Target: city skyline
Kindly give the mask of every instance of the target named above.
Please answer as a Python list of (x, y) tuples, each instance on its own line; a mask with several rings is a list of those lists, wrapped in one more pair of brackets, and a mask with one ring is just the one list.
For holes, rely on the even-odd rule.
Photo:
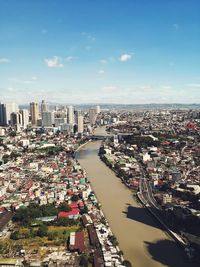
[(7, 102), (14, 101), (22, 104), (45, 99), (50, 102), (81, 104), (88, 103), (144, 104), (149, 103), (199, 103), (200, 96), (199, 53), (200, 39), (199, 35), (200, 23), (199, 15), (200, 5), (198, 0), (186, 1), (170, 1), (162, 2), (157, 0), (151, 1), (111, 1), (48, 1), (22, 1), (0, 0), (1, 7), (0, 12), (0, 101)]

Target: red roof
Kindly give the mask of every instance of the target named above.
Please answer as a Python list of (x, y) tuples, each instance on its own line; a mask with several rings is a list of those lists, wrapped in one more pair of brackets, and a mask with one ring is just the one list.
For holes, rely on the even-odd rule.
[(73, 209), (72, 211), (66, 212), (60, 212), (58, 213), (58, 217), (65, 217), (66, 218), (70, 216), (78, 215), (80, 211), (79, 209)]
[(74, 202), (68, 205), (73, 209), (79, 208), (78, 207), (78, 203), (76, 202)]
[(73, 195), (75, 193), (71, 190), (67, 190), (67, 193), (71, 195)]
[(192, 130), (196, 129), (196, 127), (195, 123), (191, 122), (189, 122), (189, 124), (188, 122), (186, 126), (188, 129), (192, 129)]

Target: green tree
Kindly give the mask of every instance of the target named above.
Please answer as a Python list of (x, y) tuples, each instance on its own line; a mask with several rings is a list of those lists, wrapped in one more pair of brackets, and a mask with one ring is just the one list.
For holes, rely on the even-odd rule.
[(80, 258), (79, 266), (84, 267), (88, 267), (88, 260), (87, 256), (83, 255), (81, 255)]
[(127, 267), (132, 267), (132, 265), (128, 260), (124, 260), (126, 261), (123, 261), (123, 265)]
[(77, 195), (73, 195), (71, 198), (72, 203), (73, 202), (77, 202), (79, 200), (79, 196)]
[(61, 211), (68, 212), (72, 210), (72, 209), (69, 205), (68, 206), (66, 202), (64, 202), (60, 204), (58, 208), (60, 212)]
[(42, 225), (40, 226), (39, 227), (37, 233), (37, 234), (39, 237), (43, 237), (48, 235), (48, 229), (46, 225)]
[(19, 238), (19, 231), (15, 231), (11, 233), (10, 238), (14, 240), (18, 240)]

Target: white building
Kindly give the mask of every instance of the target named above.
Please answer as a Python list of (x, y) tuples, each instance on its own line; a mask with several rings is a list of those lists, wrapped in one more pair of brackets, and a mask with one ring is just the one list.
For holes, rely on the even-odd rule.
[(101, 112), (100, 107), (98, 104), (96, 107), (96, 113), (99, 114)]
[(67, 118), (68, 116), (68, 123), (70, 124), (74, 124), (74, 110), (73, 106), (69, 106), (68, 109), (67, 116), (68, 114)]
[(29, 123), (29, 113), (27, 109), (22, 109), (23, 110), (20, 110), (21, 115), (22, 113), (22, 124), (23, 128), (27, 128), (27, 127)]
[(5, 129), (1, 128), (0, 129), (0, 136), (4, 136), (5, 134)]
[(83, 133), (84, 129), (84, 125), (83, 116), (82, 115), (78, 115), (78, 133)]

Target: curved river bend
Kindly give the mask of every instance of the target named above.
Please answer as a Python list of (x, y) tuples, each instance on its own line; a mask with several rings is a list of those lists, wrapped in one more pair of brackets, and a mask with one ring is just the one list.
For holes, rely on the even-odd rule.
[(169, 238), (159, 227), (145, 209), (138, 204), (133, 198), (131, 191), (122, 184), (120, 179), (115, 176), (114, 172), (107, 167), (98, 157), (98, 152), (101, 142), (99, 141), (93, 141), (95, 142), (90, 142), (84, 146), (77, 152), (76, 157), (82, 166), (86, 170), (88, 179), (89, 179), (102, 207), (102, 208), (114, 234), (118, 239), (120, 248), (124, 253), (124, 258), (130, 260), (134, 267), (159, 267), (163, 266), (178, 267), (191, 267), (196, 266), (187, 261), (183, 252), (174, 241)]

